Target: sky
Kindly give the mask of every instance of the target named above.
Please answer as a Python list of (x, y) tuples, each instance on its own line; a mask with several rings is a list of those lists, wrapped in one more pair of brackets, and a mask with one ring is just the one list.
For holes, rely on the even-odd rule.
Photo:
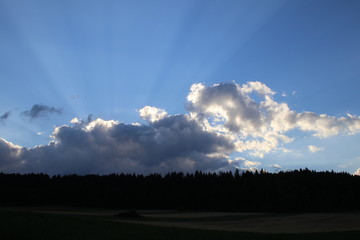
[(306, 168), (322, 171), (330, 170), (360, 173), (360, 33), (360, 2), (355, 0), (242, 0), (193, 0), (171, 1), (160, 0), (144, 1), (36, 0), (30, 1), (0, 0), (0, 172), (43, 172), (51, 174), (136, 172), (141, 173), (179, 171), (216, 171), (265, 169), (272, 172)]

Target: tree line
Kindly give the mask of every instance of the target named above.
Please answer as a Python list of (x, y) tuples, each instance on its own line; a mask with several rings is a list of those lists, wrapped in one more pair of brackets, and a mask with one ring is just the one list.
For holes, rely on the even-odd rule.
[(307, 169), (301, 169), (287, 172), (269, 173), (264, 171), (256, 172), (231, 172), (209, 173), (198, 171), (191, 173), (173, 172), (165, 175), (155, 174), (144, 175), (138, 174), (82, 175), (59, 175), (51, 176), (44, 174), (12, 174), (0, 173), (0, 206), (63, 206), (105, 208), (132, 209), (175, 209), (179, 210), (216, 211), (304, 212), (351, 211), (360, 210), (360, 177), (351, 175), (345, 172), (318, 172)]

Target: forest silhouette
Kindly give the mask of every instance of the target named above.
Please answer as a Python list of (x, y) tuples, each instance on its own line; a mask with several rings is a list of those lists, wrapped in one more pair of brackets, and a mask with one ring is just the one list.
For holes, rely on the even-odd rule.
[(171, 209), (187, 211), (240, 211), (263, 212), (319, 212), (352, 211), (360, 210), (360, 177), (351, 175), (345, 172), (318, 172), (307, 169), (301, 169), (292, 171), (273, 173), (269, 173), (265, 171), (255, 172), (233, 172), (207, 173), (199, 171), (192, 173), (173, 172), (165, 175), (155, 174), (144, 175), (138, 174), (82, 175), (61, 175), (50, 176), (46, 174), (16, 174), (0, 173), (0, 206), (56, 206), (102, 208), (133, 209)]

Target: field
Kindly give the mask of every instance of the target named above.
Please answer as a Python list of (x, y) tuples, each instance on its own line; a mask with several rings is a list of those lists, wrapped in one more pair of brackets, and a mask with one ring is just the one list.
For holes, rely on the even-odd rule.
[(360, 214), (354, 213), (281, 214), (269, 213), (225, 213), (203, 212), (145, 211), (138, 211), (143, 218), (122, 218), (114, 216), (119, 210), (98, 210), (51, 208), (2, 208), (0, 212), (0, 239), (123, 239), (243, 239), (247, 240), (280, 239), (360, 239)]
[(143, 213), (145, 219), (141, 221), (136, 221), (122, 220), (122, 221), (160, 226), (188, 228), (226, 231), (247, 232), (268, 233), (305, 233), (322, 232), (345, 231), (360, 231), (360, 214), (328, 213), (316, 214), (312, 213), (304, 214), (289, 214), (259, 213), (218, 213), (201, 212), (197, 213)]

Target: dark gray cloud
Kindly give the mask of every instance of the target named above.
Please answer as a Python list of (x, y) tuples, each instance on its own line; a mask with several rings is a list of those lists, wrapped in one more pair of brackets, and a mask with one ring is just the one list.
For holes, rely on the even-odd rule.
[[(138, 111), (141, 117), (149, 123), (145, 125), (137, 124), (124, 124), (113, 120), (93, 119), (91, 114), (87, 119), (81, 120), (75, 118), (71, 120), (71, 125), (56, 127), (52, 135), (53, 140), (49, 144), (30, 148), (24, 148), (0, 139), (0, 171), (9, 172), (43, 172), (51, 174), (62, 174), (75, 173), (82, 174), (95, 173), (104, 174), (116, 172), (131, 172), (142, 173), (178, 171), (190, 172), (195, 170), (212, 171), (231, 169), (246, 169), (257, 170), (262, 163), (255, 161), (250, 161), (240, 157), (233, 159), (232, 152), (246, 152), (256, 157), (262, 158), (265, 154), (275, 151), (292, 152), (282, 146), (294, 140), (285, 134), (289, 131), (295, 129), (310, 133), (317, 137), (322, 138), (344, 134), (360, 134), (360, 117), (349, 114), (345, 117), (336, 117), (308, 112), (299, 113), (293, 110), (285, 103), (276, 102), (273, 97), (275, 93), (271, 89), (261, 82), (250, 82), (241, 85), (235, 83), (217, 84), (208, 87), (203, 84), (194, 84), (187, 98), (187, 104), (188, 114), (170, 115), (164, 110), (151, 106), (146, 106)], [(36, 118), (43, 114), (56, 113), (61, 113), (62, 110), (43, 105), (34, 105), (31, 109), (22, 113), (31, 118)]]
[(20, 156), (21, 152), (22, 152), (22, 148), (4, 140), (4, 139), (0, 138), (0, 172), (16, 172), (21, 171), (21, 164), (22, 160)]
[(226, 155), (218, 153), (230, 153), (234, 147), (228, 140), (214, 133), (204, 131), (196, 121), (188, 119), (187, 115), (177, 115), (168, 117), (147, 125), (135, 125), (97, 119), (90, 122), (80, 121), (73, 121), (74, 124), (70, 126), (66, 125), (56, 128), (53, 133), (54, 141), (48, 144), (31, 148), (21, 148), (3, 140), (0, 151), (4, 153), (0, 161), (2, 171), (9, 172), (45, 172), (51, 174), (59, 174), (76, 173), (80, 174), (95, 173), (104, 174), (116, 172), (135, 172), (139, 173), (181, 171), (192, 171), (196, 170), (213, 171), (229, 165)]
[(39, 104), (34, 104), (31, 109), (23, 112), (22, 111), (22, 115), (26, 116), (32, 119), (37, 118), (46, 114), (50, 114), (55, 113), (60, 114), (62, 113), (62, 109), (60, 108), (50, 107), (45, 105)]
[(6, 112), (2, 115), (0, 117), (0, 122), (2, 123), (6, 122), (4, 121), (7, 120), (11, 113), (11, 111), (7, 111), (9, 112)]

